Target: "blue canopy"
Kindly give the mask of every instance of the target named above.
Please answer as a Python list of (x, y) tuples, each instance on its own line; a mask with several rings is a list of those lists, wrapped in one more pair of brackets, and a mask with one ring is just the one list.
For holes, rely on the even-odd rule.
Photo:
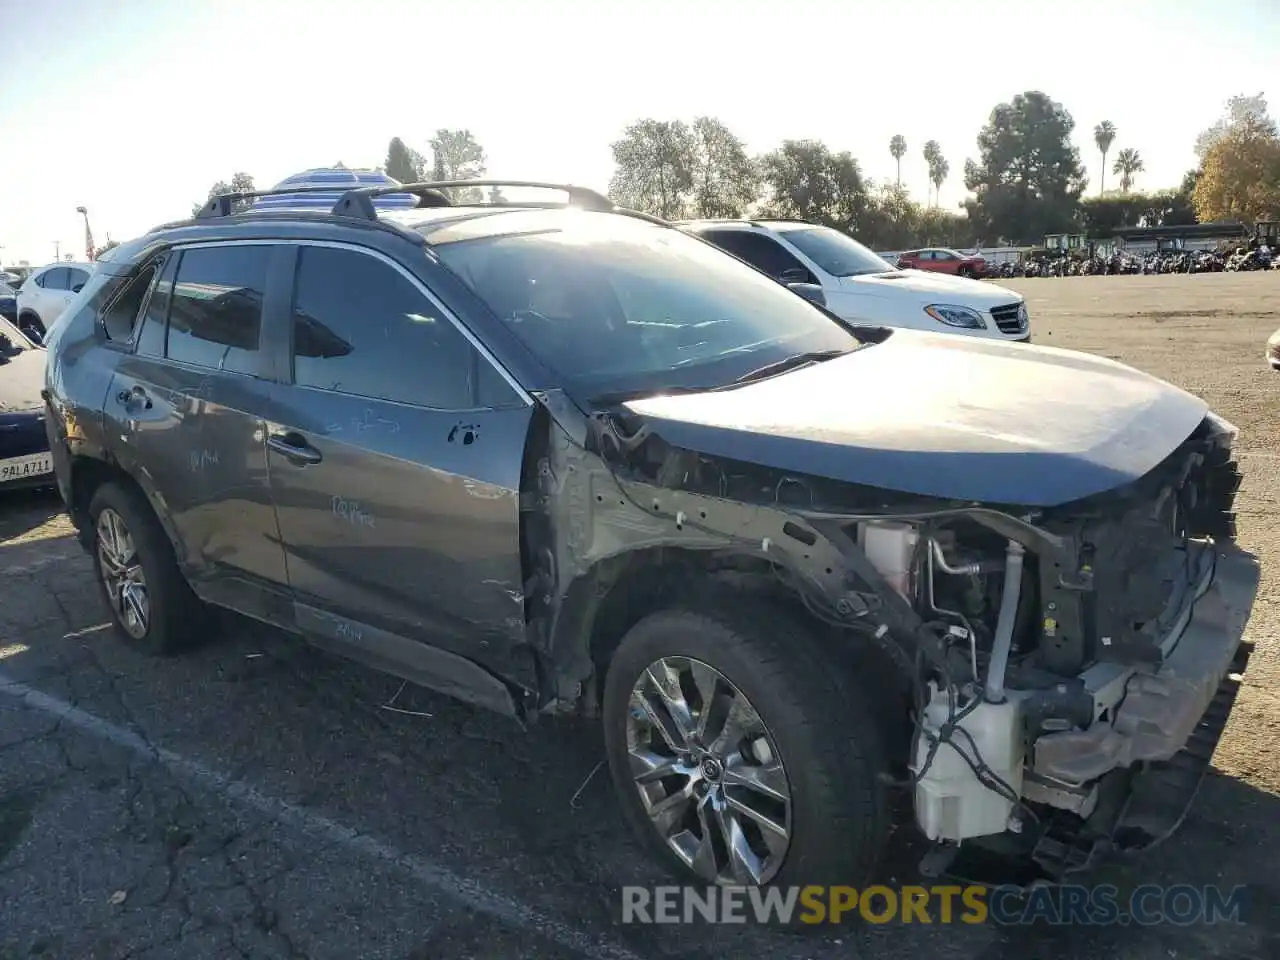
[[(332, 208), (348, 189), (372, 186), (398, 186), (400, 182), (377, 170), (354, 170), (343, 168), (316, 168), (292, 175), (279, 182), (271, 189), (283, 189), (295, 186), (334, 186), (333, 191), (280, 195), (256, 198), (251, 205), (258, 209), (297, 209)], [(417, 197), (406, 192), (375, 197), (373, 202), (376, 209), (383, 210), (409, 209), (417, 206)]]

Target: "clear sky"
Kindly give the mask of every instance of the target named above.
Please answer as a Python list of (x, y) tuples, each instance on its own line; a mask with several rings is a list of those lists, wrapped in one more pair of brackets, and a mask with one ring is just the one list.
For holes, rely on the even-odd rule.
[(635, 118), (717, 116), (759, 153), (787, 138), (814, 138), (853, 152), (870, 178), (893, 179), (888, 138), (902, 132), (910, 145), (901, 176), (919, 200), (926, 192), (923, 141), (937, 138), (952, 166), (940, 202), (953, 207), (964, 195), (962, 168), (993, 105), (1027, 89), (1041, 89), (1064, 104), (1077, 122), (1076, 137), (1096, 192), (1100, 163), (1090, 132), (1097, 121), (1110, 118), (1119, 130), (1114, 148), (1137, 147), (1146, 163), (1138, 188), (1173, 186), (1193, 163), (1192, 142), (1232, 94), (1266, 92), (1280, 105), (1280, 22), (1280, 0), (1072, 0), (1064, 4), (986, 0), (463, 0), (293, 0), (0, 0), (0, 261), (52, 260), (55, 240), (82, 256), (82, 226), (75, 206), (87, 205), (97, 240), (130, 238), (165, 220), (185, 216), (213, 183), (243, 169), (265, 187), (296, 171), (341, 161), (350, 166), (378, 166), (393, 135), (422, 151), (437, 127), (470, 127), (487, 150), (491, 175), (574, 182), (605, 189), (613, 169), (609, 146)]

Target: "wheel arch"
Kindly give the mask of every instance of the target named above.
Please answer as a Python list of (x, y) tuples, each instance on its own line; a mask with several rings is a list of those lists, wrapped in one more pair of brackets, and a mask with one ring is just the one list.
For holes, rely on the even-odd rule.
[(704, 550), (666, 546), (639, 549), (599, 561), (567, 587), (548, 647), (560, 700), (573, 700), (584, 713), (593, 714), (599, 709), (604, 683), (614, 654), (627, 632), (652, 612), (679, 607), (691, 609), (741, 601), (767, 605), (803, 625), (818, 654), (878, 699), (877, 708), (896, 709), (895, 695), (906, 692), (900, 670), (877, 644), (854, 632), (827, 623), (810, 614), (800, 594), (781, 578), (771, 562), (739, 550)]
[(95, 492), (104, 484), (112, 481), (139, 491), (177, 551), (179, 544), (175, 531), (163, 510), (159, 508), (159, 500), (153, 485), (141, 480), (127, 471), (113, 458), (76, 455), (71, 458), (70, 469), (70, 494), (68, 509), (84, 543), (90, 544), (92, 536), (92, 525), (89, 521), (89, 508)]

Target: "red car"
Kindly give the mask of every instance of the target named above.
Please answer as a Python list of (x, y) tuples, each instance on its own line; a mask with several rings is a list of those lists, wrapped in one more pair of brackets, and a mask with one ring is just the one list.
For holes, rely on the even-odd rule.
[(968, 277), (982, 277), (986, 271), (986, 261), (981, 255), (966, 255), (947, 248), (930, 248), (904, 252), (898, 256), (897, 266), (902, 269), (916, 269)]

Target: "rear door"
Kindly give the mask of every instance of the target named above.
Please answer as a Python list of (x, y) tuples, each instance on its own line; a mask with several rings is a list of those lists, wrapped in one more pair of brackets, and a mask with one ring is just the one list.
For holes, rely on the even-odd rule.
[(180, 560), (201, 597), (273, 622), (291, 623), (287, 578), (267, 473), (264, 414), (270, 399), (274, 373), (262, 335), (264, 309), (282, 309), (288, 294), (288, 248), (262, 243), (196, 244), (172, 251), (159, 266), (139, 330), (126, 341), (108, 399), (108, 414), (117, 421), (129, 471), (144, 482), (174, 536)]
[(40, 316), (47, 329), (52, 323), (52, 319), (56, 312), (56, 304), (63, 302), (63, 294), (66, 289), (67, 271), (65, 267), (53, 267), (42, 272), (33, 277), (24, 288), (24, 302), (19, 306), (32, 309)]
[(270, 474), (299, 625), (357, 655), (391, 670), (424, 645), (441, 648), (533, 685), (532, 664), (525, 655), (523, 580), (520, 550), (519, 485), (532, 408), (529, 399), (411, 273), (381, 253), (341, 244), (299, 245), (289, 330), (292, 386), (282, 389), (267, 435)]

